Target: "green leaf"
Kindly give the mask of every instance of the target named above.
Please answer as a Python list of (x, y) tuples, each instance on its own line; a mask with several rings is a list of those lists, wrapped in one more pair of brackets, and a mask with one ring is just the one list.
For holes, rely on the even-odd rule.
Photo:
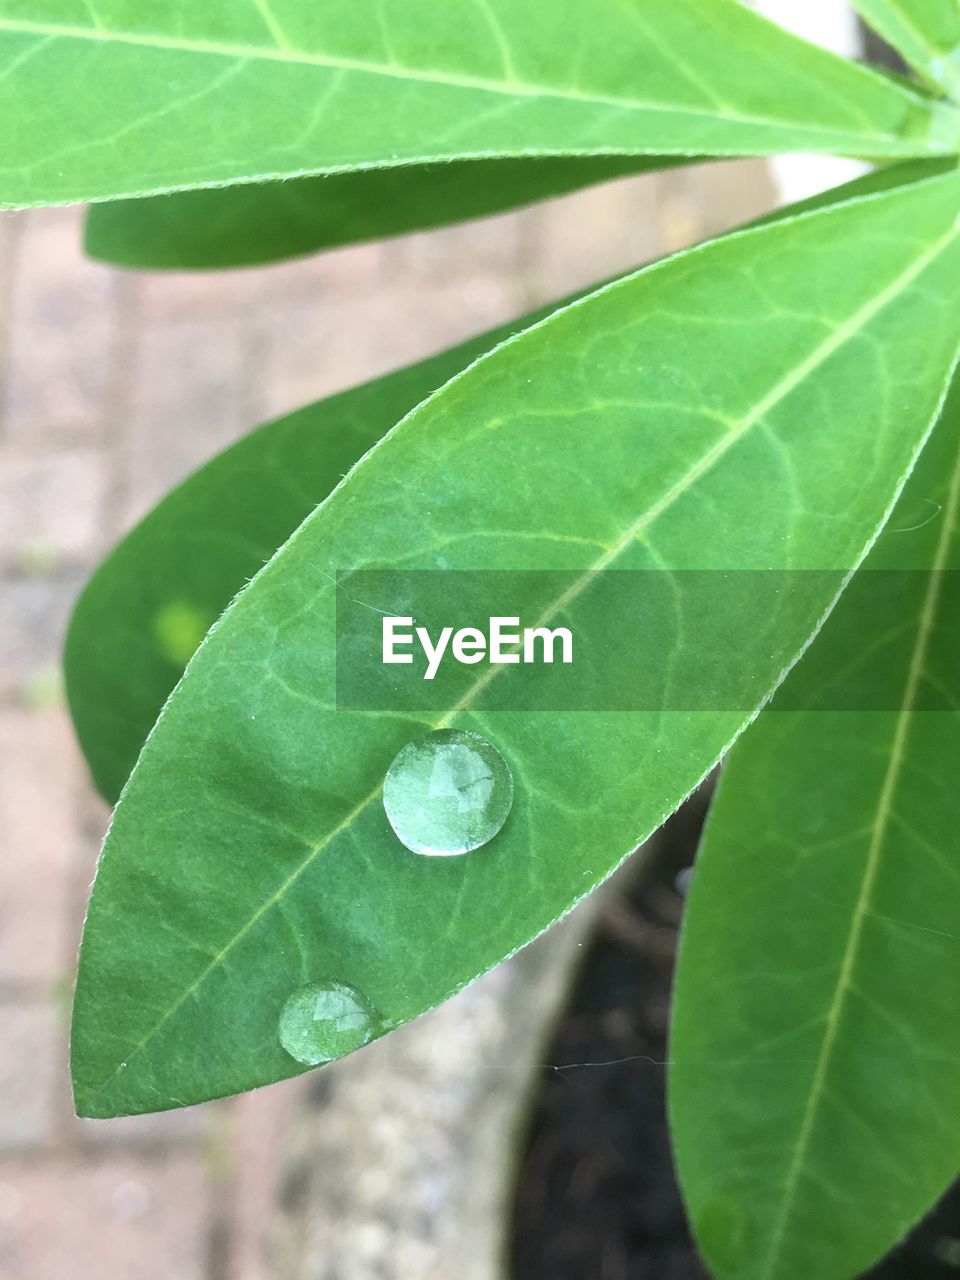
[[(213, 459), (158, 505), (103, 563), (82, 593), (68, 631), (65, 660), (67, 693), (78, 736), (101, 794), (115, 801), (158, 714), (208, 626), (351, 467), (391, 426), (452, 376), (495, 345), (547, 315), (558, 302), (410, 368), (310, 406), (262, 428)], [(954, 166), (943, 160), (890, 165), (801, 204), (768, 215), (768, 221), (923, 179)]]
[(854, 0), (854, 5), (866, 21), (918, 71), (930, 84), (948, 92), (955, 100), (960, 94), (960, 9), (955, 0)]
[[(720, 240), (628, 277), (559, 312), (487, 355), (417, 409), (368, 454), (230, 607), (199, 649), (149, 738), (113, 817), (88, 915), (78, 978), (72, 1045), (75, 1100), (84, 1114), (108, 1115), (176, 1106), (291, 1076), (301, 1069), (278, 1044), (278, 1017), (291, 992), (305, 982), (348, 985), (386, 1031), (430, 1008), (542, 930), (599, 881), (687, 794), (736, 735), (750, 711), (522, 713), (490, 710), (483, 676), (436, 723), (477, 730), (495, 745), (513, 770), (516, 801), (506, 826), (487, 848), (463, 858), (417, 858), (398, 845), (382, 809), (381, 782), (395, 752), (423, 731), (422, 717), (336, 710), (336, 571), (366, 568), (567, 570), (578, 585), (527, 615), (588, 620), (596, 569), (773, 567), (850, 569), (858, 564), (926, 436), (960, 341), (960, 179), (954, 174)], [(732, 662), (755, 707), (767, 696), (834, 600), (820, 574), (791, 574), (773, 627), (760, 634), (747, 618)], [(651, 621), (644, 643), (672, 644), (676, 619)], [(879, 367), (897, 394), (876, 400), (872, 374)]]
[(146, 5), (140, 0), (0, 0), (0, 116), (6, 123), (0, 206), (20, 206), (109, 199), (264, 179), (472, 158), (548, 156), (740, 155), (797, 150), (889, 157), (938, 155), (952, 150), (960, 134), (957, 113), (791, 37), (733, 0), (673, 0), (652, 15), (636, 0), (412, 0), (389, 9), (370, 0), (213, 0), (205, 4)]
[(956, 570), (960, 569), (960, 387), (958, 383), (885, 531), (818, 638), (774, 702), (736, 747), (722, 779), (697, 866), (682, 939), (672, 1038), (671, 1113), (678, 1164), (694, 1227), (715, 1276), (732, 1280), (851, 1280), (896, 1242), (946, 1188), (960, 1168), (960, 1026), (951, 1013), (960, 953), (960, 796), (956, 783), (960, 728), (956, 691), (957, 617)]
[(523, 330), (554, 308), (547, 307), (419, 363), (301, 409), (255, 431), (207, 463), (162, 500), (104, 561), (82, 592), (70, 622), (65, 651), (66, 688), (75, 728), (98, 789), (111, 802), (116, 800), (163, 705), (206, 632), (228, 603), (385, 432), (449, 379), (513, 333)]
[(142, 199), (92, 205), (86, 223), (86, 250), (92, 257), (118, 265), (143, 269), (200, 269), (237, 267), (273, 262), (333, 247), (387, 237), (496, 213), (604, 181), (677, 162), (658, 158), (586, 157), (467, 161), (430, 166), (407, 166), (296, 180), (196, 190)]

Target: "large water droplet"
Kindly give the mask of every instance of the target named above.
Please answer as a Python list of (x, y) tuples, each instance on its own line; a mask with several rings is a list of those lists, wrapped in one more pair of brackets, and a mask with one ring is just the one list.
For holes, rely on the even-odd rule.
[(513, 782), (509, 767), (497, 749), (479, 734), (460, 730), (447, 729), (435, 731), (401, 749), (386, 774), (383, 793), (384, 807), (393, 830), (408, 849), (423, 855), (461, 855), (487, 844), (502, 829), (513, 804)]
[(298, 1062), (312, 1066), (328, 1062), (361, 1047), (373, 1039), (380, 1027), (380, 1018), (377, 1012), (361, 994), (347, 984), (332, 981), (304, 985), (295, 991), (287, 1000), (281, 1012), (279, 1022), (279, 1037), (282, 1047)]

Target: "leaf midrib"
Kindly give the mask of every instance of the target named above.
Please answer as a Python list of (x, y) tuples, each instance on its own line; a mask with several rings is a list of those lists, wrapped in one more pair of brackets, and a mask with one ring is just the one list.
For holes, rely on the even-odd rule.
[[(960, 89), (960, 73), (949, 60), (950, 54), (933, 44), (927, 32), (919, 26), (906, 8), (896, 0), (884, 0), (895, 21), (899, 21), (903, 29), (914, 37), (920, 48), (926, 51), (928, 66), (920, 66), (902, 50), (898, 50), (905, 60), (930, 86), (947, 94), (955, 103)], [(864, 13), (863, 18), (868, 25), (873, 26), (868, 16)], [(940, 64), (940, 75), (933, 68), (934, 63)]]
[(859, 896), (851, 914), (851, 924), (834, 992), (826, 1017), (825, 1030), (784, 1188), (784, 1193), (762, 1274), (764, 1280), (776, 1277), (786, 1233), (796, 1205), (799, 1182), (823, 1098), (860, 952), (864, 926), (871, 913), (871, 904), (893, 811), (893, 804), (906, 756), (907, 743), (941, 596), (943, 579), (960, 515), (960, 448), (958, 450), (944, 511), (944, 521), (931, 566), (930, 578), (917, 625), (916, 639), (892, 740), (889, 759), (878, 797)]
[[(918, 26), (910, 12), (895, 0), (885, 0), (887, 6), (902, 26), (916, 38), (918, 44), (924, 48), (932, 60), (942, 59), (947, 55), (933, 43), (925, 30)], [(923, 67), (916, 70), (925, 71)]]
[[(634, 540), (644, 532), (787, 396), (875, 316), (911, 285), (956, 239), (960, 231), (955, 225), (842, 325), (837, 325), (828, 337), (784, 376), (740, 423), (719, 439), (589, 567), (544, 613), (534, 626), (543, 626), (584, 589), (596, 573), (608, 567)], [(286, 894), (308, 870), (318, 855), (348, 829), (382, 793), (382, 779), (323, 839), (313, 845), (303, 861), (220, 950), (103, 1082), (86, 1093), (89, 1098), (102, 1093), (135, 1056), (142, 1052), (171, 1017), (193, 996), (210, 974), (217, 970), (231, 951)], [(475, 699), (502, 668), (490, 668), (477, 679), (461, 700), (432, 727), (443, 728)], [(558, 312), (540, 323), (545, 327), (564, 312)], [(840, 593), (859, 565), (854, 565), (845, 579)]]
[(905, 28), (915, 36), (918, 43), (927, 50), (929, 54), (938, 57), (943, 55), (932, 43), (926, 32), (918, 26), (909, 12), (894, 0), (886, 0), (888, 7)]
[(242, 61), (265, 61), (297, 64), (331, 70), (348, 71), (416, 82), (492, 93), (508, 97), (550, 98), (591, 105), (688, 116), (695, 119), (724, 120), (767, 128), (788, 125), (810, 133), (888, 142), (899, 140), (895, 132), (865, 130), (855, 126), (835, 128), (777, 116), (759, 117), (716, 106), (698, 108), (687, 105), (629, 97), (588, 93), (574, 89), (416, 69), (300, 50), (287, 44), (267, 46), (177, 38), (153, 34), (111, 31), (103, 28), (0, 18), (0, 31), (58, 39), (74, 39), (97, 43), (117, 43), (172, 52), (231, 58)]

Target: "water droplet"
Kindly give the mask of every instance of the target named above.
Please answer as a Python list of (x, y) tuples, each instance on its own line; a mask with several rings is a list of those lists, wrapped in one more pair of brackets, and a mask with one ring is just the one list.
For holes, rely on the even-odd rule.
[(279, 1037), (282, 1047), (298, 1062), (311, 1066), (320, 1065), (358, 1049), (374, 1038), (380, 1028), (381, 1020), (379, 1014), (361, 994), (347, 984), (333, 981), (304, 985), (295, 991), (284, 1004), (279, 1021)]
[(513, 804), (513, 782), (509, 767), (499, 751), (480, 735), (466, 731), (446, 729), (433, 732), (403, 748), (392, 762), (385, 778), (383, 800), (389, 822), (402, 843), (415, 853), (427, 855), (457, 855), (472, 851), (490, 842), (503, 827)]

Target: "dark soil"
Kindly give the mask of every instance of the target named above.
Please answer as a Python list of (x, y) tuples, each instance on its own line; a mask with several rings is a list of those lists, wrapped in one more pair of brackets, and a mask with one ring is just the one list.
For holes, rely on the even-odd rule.
[[(665, 1067), (669, 994), (683, 899), (679, 885), (692, 862), (702, 822), (703, 801), (693, 800), (669, 822), (661, 850), (606, 911), (545, 1061), (557, 1065), (545, 1067), (518, 1176), (512, 1244), (513, 1280), (709, 1280), (690, 1237), (672, 1165), (665, 1115)], [(869, 1273), (870, 1280), (956, 1280), (960, 1273), (960, 1188), (956, 1188), (891, 1256)]]

